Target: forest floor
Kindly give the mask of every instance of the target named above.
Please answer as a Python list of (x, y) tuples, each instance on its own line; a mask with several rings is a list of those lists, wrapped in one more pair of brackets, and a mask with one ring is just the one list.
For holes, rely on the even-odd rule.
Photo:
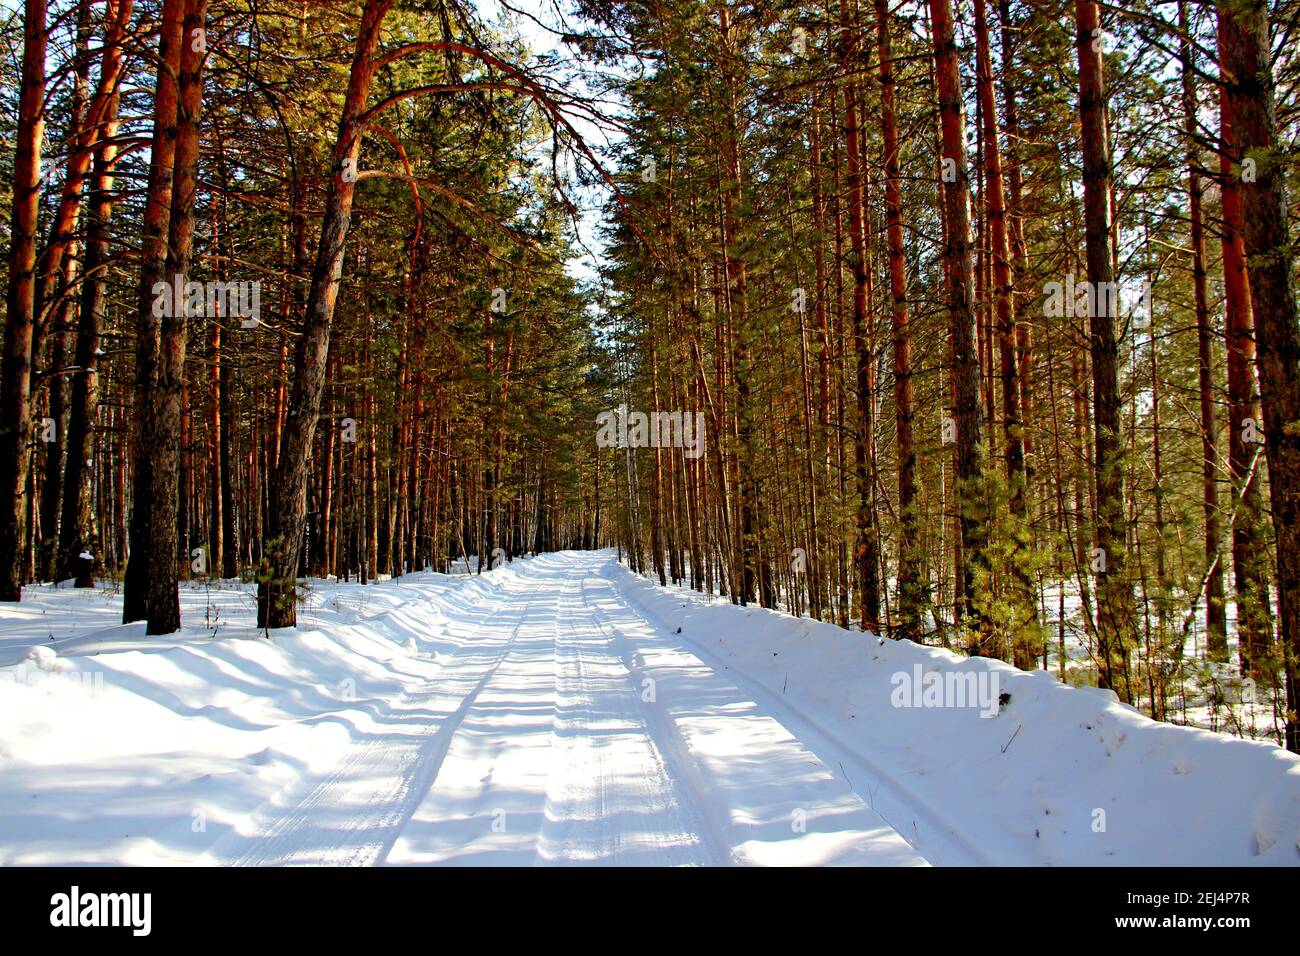
[(1300, 759), (1265, 743), (1153, 722), (1101, 691), (1063, 687), (1049, 674), (868, 635), (653, 584), (621, 567), (612, 552), (568, 552), (518, 560), (482, 575), (414, 574), (370, 585), (311, 580), (296, 630), (256, 631), (251, 586), (234, 581), (182, 586), (183, 631), (147, 639), (139, 626), (118, 626), (122, 598), (116, 589), (29, 588), (21, 605), (0, 605), (0, 864), (858, 864), (1300, 864)]

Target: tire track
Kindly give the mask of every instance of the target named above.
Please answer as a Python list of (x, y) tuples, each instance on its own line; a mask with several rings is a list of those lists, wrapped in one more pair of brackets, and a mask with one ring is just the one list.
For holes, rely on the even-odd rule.
[[(508, 657), (528, 616), (529, 602), (514, 627), (454, 708), (433, 718), (416, 734), (382, 735), (357, 746), (304, 796), (287, 809), (264, 807), (251, 835), (229, 837), (210, 852), (234, 866), (277, 865), (332, 865), (363, 866), (381, 863), (437, 775), (453, 736), (474, 703)], [(438, 704), (457, 699), (446, 692), (445, 683), (467, 681), (456, 655), (436, 678), (437, 686), (426, 693), (407, 696), (396, 713), (426, 710), (438, 713)], [(488, 619), (508, 603), (504, 597), (485, 612)]]
[[(700, 816), (667, 765), (647, 720), (649, 715), (608, 630), (591, 618), (585, 598), (585, 569), (577, 568), (567, 575), (557, 603), (554, 747), (554, 766), (548, 782), (545, 814), (537, 845), (538, 863), (644, 863), (649, 853), (658, 865), (706, 865), (719, 861), (715, 846), (698, 824)], [(567, 600), (575, 606), (568, 612), (559, 611)]]

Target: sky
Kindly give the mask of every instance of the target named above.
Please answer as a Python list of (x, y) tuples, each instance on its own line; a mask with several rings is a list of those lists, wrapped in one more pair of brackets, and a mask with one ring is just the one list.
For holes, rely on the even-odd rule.
[[(511, 31), (523, 37), (537, 56), (553, 53), (562, 56), (570, 55), (568, 48), (558, 40), (557, 32), (581, 26), (584, 22), (573, 17), (566, 0), (473, 0), (484, 21), (492, 23), (508, 23)], [(579, 256), (568, 263), (569, 274), (582, 282), (596, 282), (598, 269), (604, 260), (604, 245), (597, 231), (603, 217), (603, 206), (610, 196), (606, 189), (592, 188), (571, 195), (582, 209), (578, 224)], [(576, 131), (598, 152), (612, 143), (610, 130), (597, 126), (580, 114), (569, 114)], [(542, 151), (550, 150), (548, 141), (538, 146)]]

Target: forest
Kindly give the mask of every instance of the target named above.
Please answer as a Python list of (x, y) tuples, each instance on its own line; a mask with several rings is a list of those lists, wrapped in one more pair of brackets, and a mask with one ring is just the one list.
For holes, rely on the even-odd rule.
[(1063, 683), (1103, 688), (1155, 720), (1198, 724), (1300, 750), (1300, 345), (1295, 244), (1300, 183), (1300, 4), (1293, 0), (838, 0), (760, 4), (719, 0), (575, 0), (534, 8), (501, 0), (8, 0), (0, 5), (0, 226), (7, 249), (0, 415), (0, 602), (48, 581), (121, 587), (122, 618), (163, 636), (181, 628), (180, 587), (235, 578), (256, 587), (258, 628), (291, 628), (313, 580), (381, 582), (426, 569), (482, 572), (524, 555), (611, 547), (631, 570), (660, 583), (1047, 673)]

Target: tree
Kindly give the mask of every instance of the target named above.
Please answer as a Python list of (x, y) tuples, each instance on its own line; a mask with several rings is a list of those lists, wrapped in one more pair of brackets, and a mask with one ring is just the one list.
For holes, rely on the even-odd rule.
[[(124, 623), (144, 617), (149, 634), (165, 634), (180, 629), (178, 582), (176, 499), (179, 492), (184, 376), (191, 294), (187, 289), (192, 251), (206, 36), (206, 0), (185, 0), (184, 4), (164, 5), (155, 126), (155, 163), (171, 161), (171, 175), (159, 170), (157, 201), (169, 203), (165, 213), (158, 208), (146, 234), (148, 256), (141, 269), (141, 297), (137, 336), (135, 471), (138, 477), (132, 517), (131, 557), (124, 585)], [(154, 176), (151, 168), (149, 204), (154, 202)], [(175, 64), (175, 74), (162, 75)]]
[(361, 17), (352, 66), (333, 152), (334, 160), (303, 327), (298, 342), (294, 378), (280, 446), (266, 537), (267, 567), (258, 586), (258, 626), (266, 628), (290, 627), (296, 623), (296, 582), (305, 523), (308, 457), (316, 429), (325, 379), (332, 323), (342, 275), (344, 251), (350, 225), (366, 106), (376, 66), (374, 55), (382, 25), (392, 0), (367, 0)]
[(1226, 0), (1217, 4), (1219, 49), (1231, 119), (1231, 148), (1241, 176), (1236, 186), (1242, 204), (1242, 235), (1248, 270), (1251, 305), (1256, 333), (1256, 351), (1276, 548), (1278, 584), (1278, 617), (1286, 683), (1287, 749), (1300, 753), (1300, 592), (1300, 425), (1300, 327), (1294, 287), (1294, 256), (1288, 229), (1285, 167), (1278, 145), (1267, 4), (1261, 0)]
[(1097, 4), (1088, 0), (1075, 0), (1076, 19), (1086, 247), (1089, 337), (1092, 372), (1096, 492), (1096, 568), (1098, 575), (1098, 631), (1099, 685), (1116, 691), (1123, 700), (1130, 701), (1129, 652), (1133, 638), (1133, 591), (1127, 568), (1127, 511), (1123, 477), (1124, 460), (1118, 375), (1119, 347), (1116, 326), (1116, 283), (1111, 211), (1112, 173), (1105, 105), (1106, 92), (1103, 56), (1104, 36), (1100, 27)]
[(4, 334), (3, 377), (0, 383), (0, 486), (7, 501), (0, 515), (0, 600), (17, 601), (21, 598), (26, 523), (29, 457), (32, 418), (30, 400), (36, 285), (36, 251), (45, 114), (46, 3), (29, 0), (24, 5), (23, 56), (12, 194), (11, 241), (8, 262), (7, 312)]
[(896, 422), (898, 500), (900, 530), (898, 557), (899, 626), (894, 629), (894, 637), (915, 640), (920, 637), (923, 609), (928, 600), (926, 572), (923, 562), (913, 426), (915, 415), (915, 393), (912, 377), (910, 316), (907, 301), (907, 283), (895, 93), (894, 60), (891, 43), (887, 0), (875, 0), (878, 71), (881, 93), (881, 117), (884, 154), (885, 192), (893, 346), (894, 397)]
[(981, 370), (977, 344), (969, 174), (966, 152), (965, 113), (950, 0), (929, 0), (941, 137), (940, 168), (946, 242), (944, 258), (948, 295), (948, 324), (953, 395), (954, 450), (962, 566), (958, 620), (976, 623), (978, 629), (969, 639), (969, 646), (978, 653), (994, 653), (992, 623), (974, 601), (977, 590), (988, 586), (988, 535), (983, 484), (986, 454), (983, 407), (979, 401)]

